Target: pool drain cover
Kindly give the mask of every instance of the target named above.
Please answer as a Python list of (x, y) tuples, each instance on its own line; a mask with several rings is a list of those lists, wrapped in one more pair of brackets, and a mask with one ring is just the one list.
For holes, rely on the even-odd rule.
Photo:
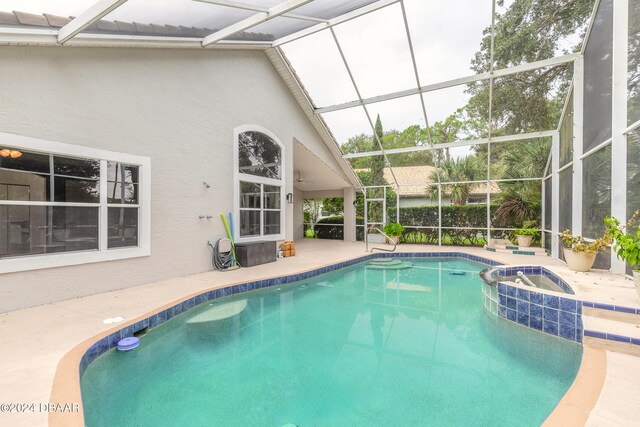
[(111, 324), (118, 323), (126, 319), (122, 316), (116, 316), (118, 317), (113, 317), (104, 319), (102, 322), (104, 324)]

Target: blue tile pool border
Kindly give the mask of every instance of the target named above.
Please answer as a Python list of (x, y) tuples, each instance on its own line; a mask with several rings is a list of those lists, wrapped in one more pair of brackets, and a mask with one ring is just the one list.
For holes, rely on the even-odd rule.
[(99, 356), (116, 347), (119, 340), (132, 336), (137, 332), (146, 328), (150, 330), (175, 317), (203, 303), (219, 298), (231, 295), (290, 283), (311, 278), (319, 275), (355, 265), (362, 262), (375, 258), (461, 258), (493, 266), (499, 266), (503, 263), (477, 256), (460, 252), (394, 253), (372, 253), (360, 257), (300, 273), (247, 282), (239, 283), (207, 291), (181, 301), (170, 307), (132, 324), (127, 325), (118, 330), (112, 332), (102, 338), (89, 347), (81, 358), (79, 369), (81, 377), (89, 365)]
[[(552, 335), (581, 343), (585, 336), (631, 344), (640, 346), (640, 339), (616, 334), (584, 329), (582, 317), (584, 308), (593, 308), (640, 315), (640, 308), (636, 308), (585, 301), (556, 292), (548, 293), (538, 292), (534, 288), (526, 289), (514, 286), (508, 283), (499, 281), (497, 285), (498, 291), (495, 300), (497, 304), (497, 315), (509, 321)], [(563, 289), (568, 295), (574, 295), (573, 290), (565, 281), (544, 267), (538, 266), (511, 266), (496, 268), (500, 277), (515, 276), (520, 271), (532, 275), (543, 275), (547, 277)], [(485, 281), (484, 286), (493, 286)]]
[[(555, 291), (553, 294), (540, 292), (534, 288), (526, 289), (503, 282), (497, 282), (498, 293), (498, 316), (523, 326), (564, 339), (581, 343), (583, 338), (582, 301), (569, 297), (565, 297)], [(485, 282), (484, 286), (492, 286)]]
[(559, 287), (566, 293), (571, 295), (575, 295), (575, 293), (568, 283), (558, 276), (546, 268), (541, 266), (510, 266), (502, 268), (497, 268), (500, 277), (512, 276), (516, 276), (518, 271), (522, 271), (526, 275), (541, 275), (546, 277)]
[[(535, 288), (514, 286), (506, 282), (498, 281), (496, 285), (498, 289), (497, 296), (498, 315), (507, 320), (538, 331), (564, 339), (581, 343), (583, 339), (582, 301), (575, 299), (575, 293), (568, 283), (547, 268), (540, 266), (509, 266), (496, 268), (499, 277), (505, 277), (516, 276), (519, 271), (527, 275), (545, 276), (564, 291), (564, 294), (557, 292), (550, 291), (550, 293), (540, 292)], [(485, 281), (485, 286), (493, 286), (491, 285)]]
[(640, 315), (640, 308), (636, 308), (617, 305), (604, 304), (588, 301), (583, 301), (583, 306), (586, 307), (599, 309), (620, 312), (624, 313)]

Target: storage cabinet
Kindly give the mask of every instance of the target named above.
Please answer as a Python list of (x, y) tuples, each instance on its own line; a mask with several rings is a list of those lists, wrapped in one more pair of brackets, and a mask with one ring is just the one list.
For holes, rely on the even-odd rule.
[(277, 250), (275, 241), (263, 241), (259, 242), (237, 243), (235, 246), (236, 258), (241, 267), (250, 267), (276, 261)]

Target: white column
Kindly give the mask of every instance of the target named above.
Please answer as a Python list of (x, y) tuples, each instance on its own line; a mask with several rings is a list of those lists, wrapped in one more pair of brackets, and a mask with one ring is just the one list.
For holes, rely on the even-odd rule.
[[(621, 223), (626, 223), (626, 211), (627, 203), (626, 199), (627, 169), (627, 144), (626, 137), (623, 132), (627, 125), (627, 76), (628, 36), (628, 16), (629, 4), (628, 0), (615, 0), (614, 5), (613, 29), (614, 29), (613, 39), (612, 108), (612, 138), (611, 215), (619, 219)], [(625, 274), (625, 263), (617, 258), (616, 254), (612, 252), (611, 269), (612, 273)]]
[(541, 239), (543, 249), (545, 246), (546, 233), (543, 231), (545, 230), (546, 218), (545, 212), (546, 208), (546, 199), (545, 194), (546, 196), (545, 180), (541, 180), (541, 223), (540, 230), (541, 228)]
[(573, 157), (572, 198), (572, 233), (577, 236), (582, 235), (583, 173), (583, 165), (581, 157), (583, 153), (583, 118), (584, 84), (584, 60), (582, 56), (574, 62), (573, 110), (574, 111), (573, 130)]
[(292, 206), (293, 212), (293, 240), (300, 240), (304, 238), (304, 219), (303, 192), (298, 189), (294, 187), (293, 192), (294, 201)]
[(343, 241), (354, 242), (356, 241), (356, 208), (355, 204), (356, 198), (356, 193), (354, 187), (348, 187), (344, 189), (344, 228)]
[(559, 252), (558, 247), (559, 239), (558, 235), (559, 231), (559, 207), (560, 203), (559, 196), (559, 180), (558, 175), (560, 151), (559, 148), (559, 134), (557, 131), (552, 138), (552, 229), (551, 252), (553, 258), (559, 258)]
[(441, 184), (438, 184), (438, 245), (442, 247), (442, 188)]

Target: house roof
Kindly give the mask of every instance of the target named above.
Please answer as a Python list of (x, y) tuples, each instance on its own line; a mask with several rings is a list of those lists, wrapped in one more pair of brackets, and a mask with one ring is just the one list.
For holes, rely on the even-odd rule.
[[(87, 27), (84, 31), (88, 33), (103, 34), (172, 37), (185, 37), (198, 38), (205, 37), (219, 30), (215, 28), (189, 27), (185, 26), (168, 25), (100, 19)], [(46, 13), (42, 14), (36, 14), (19, 11), (6, 12), (0, 11), (0, 26), (19, 27), (26, 27), (58, 30), (70, 22), (74, 17), (59, 16)], [(271, 41), (275, 38), (272, 34), (256, 33), (242, 31), (234, 35), (234, 40)]]
[[(394, 166), (393, 171), (399, 186), (397, 191), (399, 195), (403, 197), (420, 196), (424, 196), (428, 186), (434, 184), (434, 181), (430, 178), (437, 169), (435, 166), (408, 166), (400, 167)], [(485, 183), (479, 183), (472, 186), (470, 193), (472, 195), (485, 195), (487, 190)], [(390, 168), (386, 167), (383, 171), (384, 177), (387, 182), (393, 182), (393, 178)], [(490, 182), (490, 194), (499, 194), (500, 190), (496, 183)]]
[[(342, 154), (339, 145), (322, 117), (314, 113), (315, 106), (306, 90), (288, 60), (280, 50), (275, 48), (270, 48), (266, 50), (267, 56), (276, 70), (287, 86), (335, 160), (340, 170), (334, 172), (339, 176), (344, 178), (356, 188), (361, 188), (361, 183), (348, 162), (342, 158)], [(218, 29), (169, 25), (163, 25), (151, 23), (147, 24), (114, 20), (100, 19), (84, 29), (87, 33), (116, 35), (198, 38), (215, 33)], [(18, 11), (4, 12), (0, 10), (0, 27), (26, 27), (50, 30), (58, 30), (72, 21), (74, 17), (59, 16), (46, 13), (42, 14), (36, 14)], [(275, 38), (273, 34), (257, 32), (242, 31), (233, 35), (233, 40), (262, 41), (271, 41)], [(345, 3), (343, 12), (351, 10), (355, 7), (372, 2), (369, 0), (362, 0), (349, 6)]]

